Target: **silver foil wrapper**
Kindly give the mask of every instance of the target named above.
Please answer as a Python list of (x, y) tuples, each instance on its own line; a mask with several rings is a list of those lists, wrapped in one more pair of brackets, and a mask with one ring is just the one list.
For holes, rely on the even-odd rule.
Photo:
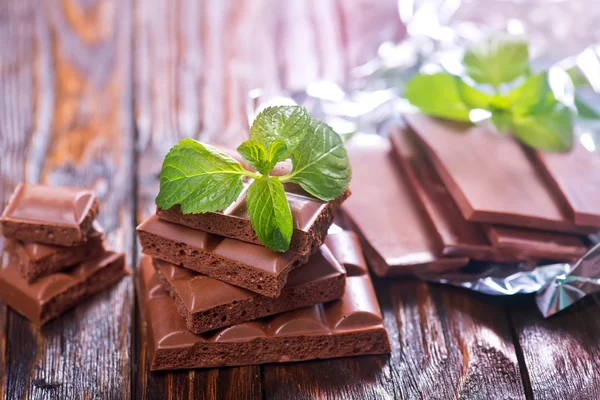
[[(325, 121), (342, 135), (351, 135), (356, 132), (386, 135), (390, 126), (400, 123), (402, 113), (414, 110), (402, 94), (405, 83), (419, 70), (432, 70), (443, 68), (457, 75), (463, 74), (460, 62), (465, 46), (497, 33), (524, 34), (530, 42), (533, 69), (551, 69), (551, 83), (556, 93), (561, 93), (561, 101), (586, 109), (577, 122), (576, 135), (589, 151), (600, 152), (600, 121), (589, 117), (600, 112), (600, 30), (596, 29), (600, 20), (600, 7), (590, 7), (587, 1), (508, 0), (477, 2), (454, 0), (398, 1), (398, 14), (389, 18), (399, 18), (406, 28), (406, 36), (398, 42), (384, 42), (379, 44), (376, 58), (354, 69), (347, 82), (342, 85), (326, 81), (315, 82), (303, 90), (286, 92), (275, 98), (264, 99), (259, 88), (250, 93), (248, 112), (250, 121), (260, 108), (275, 104), (299, 104), (308, 108), (312, 115)], [(573, 266), (565, 263), (546, 265), (499, 265), (491, 263), (472, 263), (458, 271), (439, 274), (420, 273), (417, 277), (432, 282), (452, 285), (491, 295), (535, 294), (538, 307), (546, 318), (566, 308), (583, 297), (600, 290), (600, 245), (596, 245)]]

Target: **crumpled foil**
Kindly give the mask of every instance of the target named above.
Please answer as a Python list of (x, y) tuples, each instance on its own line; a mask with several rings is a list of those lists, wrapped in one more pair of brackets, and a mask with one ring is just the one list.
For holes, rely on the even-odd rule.
[[(258, 111), (255, 106), (261, 102), (261, 108), (274, 104), (299, 104), (305, 106), (312, 115), (325, 121), (343, 136), (358, 132), (386, 135), (389, 127), (399, 123), (404, 112), (414, 110), (402, 94), (405, 83), (419, 70), (442, 68), (460, 76), (463, 72), (460, 62), (465, 46), (499, 32), (525, 35), (530, 43), (530, 53), (534, 70), (551, 68), (550, 81), (556, 93), (561, 93), (561, 100), (569, 104), (583, 104), (600, 114), (600, 30), (596, 29), (600, 21), (600, 7), (589, 7), (585, 0), (562, 1), (526, 0), (473, 2), (456, 0), (416, 0), (398, 3), (398, 16), (406, 28), (407, 36), (397, 43), (381, 42), (375, 59), (354, 69), (349, 80), (342, 85), (327, 81), (315, 82), (303, 90), (285, 93), (276, 98), (259, 100), (260, 90), (250, 92), (249, 119)], [(432, 282), (452, 285), (491, 295), (536, 294), (536, 302), (545, 318), (565, 309), (586, 295), (600, 291), (600, 244), (594, 247), (574, 265), (564, 263), (534, 266), (522, 264), (513, 265), (473, 262), (459, 271), (443, 273), (420, 273), (417, 277)], [(600, 152), (600, 121), (578, 119), (576, 135), (589, 151)]]

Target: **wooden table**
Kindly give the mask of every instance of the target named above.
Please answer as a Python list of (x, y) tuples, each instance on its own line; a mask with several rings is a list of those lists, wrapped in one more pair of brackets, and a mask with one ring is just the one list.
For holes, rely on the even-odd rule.
[[(242, 1), (150, 0), (73, 1), (0, 0), (0, 201), (4, 202), (20, 180), (93, 187), (102, 200), (100, 220), (114, 245), (126, 252), (132, 268), (139, 258), (134, 228), (143, 216), (152, 213), (162, 155), (180, 138), (193, 137), (235, 144), (247, 133), (247, 92), (260, 87), (267, 98), (284, 88), (299, 88), (318, 78), (343, 82), (351, 76), (351, 68), (371, 58), (382, 40), (397, 40), (404, 34), (392, 1), (316, 0), (307, 1), (247, 0)], [(587, 399), (600, 398), (600, 307), (594, 297), (547, 321), (540, 316), (531, 297), (491, 298), (458, 289), (409, 280), (376, 279), (375, 283), (392, 344), (393, 354), (301, 363), (158, 373), (150, 373), (138, 321), (132, 277), (40, 330), (0, 303), (0, 399), (158, 398), (305, 399), (389, 399), (412, 398), (437, 399)]]

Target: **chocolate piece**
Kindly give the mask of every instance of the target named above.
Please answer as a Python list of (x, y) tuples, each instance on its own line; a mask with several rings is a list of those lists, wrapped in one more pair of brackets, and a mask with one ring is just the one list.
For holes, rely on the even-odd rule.
[(190, 270), (158, 259), (153, 260), (154, 266), (164, 287), (175, 301), (180, 314), (184, 317), (189, 330), (197, 334), (218, 328), (253, 320), (258, 318), (337, 299), (343, 296), (345, 287), (345, 271), (326, 246), (322, 246), (310, 259), (306, 265), (291, 272), (288, 280), (279, 297), (275, 299), (263, 296), (242, 288), (201, 275)]
[(34, 283), (29, 285), (20, 275), (17, 263), (8, 253), (4, 253), (2, 267), (0, 271), (0, 299), (12, 308), (36, 324), (41, 325), (56, 317), (71, 308), (79, 304), (85, 299), (115, 283), (126, 274), (124, 254), (107, 251), (99, 257), (85, 262), (69, 270), (43, 277)]
[(375, 135), (358, 135), (345, 145), (352, 165), (353, 175), (352, 186), (354, 195), (346, 201), (342, 208), (349, 223), (359, 234), (364, 245), (364, 250), (370, 265), (378, 276), (386, 276), (410, 273), (415, 268), (438, 270), (455, 269), (465, 265), (469, 260), (462, 258), (445, 258), (441, 255), (439, 246), (434, 237), (431, 226), (405, 178), (400, 172), (400, 168), (394, 156), (389, 140)]
[(53, 245), (71, 246), (84, 242), (99, 209), (99, 204), (95, 194), (91, 190), (65, 187), (54, 187), (21, 183), (17, 187), (11, 197), (9, 203), (1, 217), (0, 222), (4, 236), (13, 239)]
[(524, 149), (510, 136), (497, 134), (487, 125), (473, 126), (441, 120), (418, 114), (405, 115), (406, 120), (423, 145), (434, 167), (461, 211), (464, 218), (470, 221), (573, 233), (593, 232), (595, 228), (577, 227), (554, 197), (544, 178), (529, 159)]
[(346, 293), (342, 299), (280, 314), (198, 335), (188, 331), (184, 318), (178, 313), (175, 303), (162, 287), (153, 267), (150, 257), (144, 256), (137, 274), (137, 292), (151, 370), (200, 368), (297, 361), (367, 354), (380, 354), (390, 352), (390, 345), (375, 294), (368, 275), (348, 277)]
[[(327, 230), (332, 223), (335, 212), (350, 194), (348, 190), (340, 197), (330, 202), (323, 202), (306, 194), (290, 185), (286, 185), (286, 192), (294, 223), (294, 229), (290, 245), (289, 252), (307, 256), (323, 243)], [(246, 204), (246, 193), (248, 186), (246, 186), (236, 202), (221, 212), (212, 212), (201, 214), (182, 214), (179, 204), (168, 210), (158, 208), (156, 213), (161, 219), (203, 231), (255, 244), (262, 245), (255, 233), (250, 221)]]
[(30, 242), (24, 242), (11, 239), (6, 239), (4, 250), (10, 253), (14, 260), (18, 260), (19, 270), (22, 277), (30, 284), (40, 277), (60, 271), (91, 258), (98, 256), (104, 252), (103, 239), (102, 231), (98, 225), (94, 223), (96, 226), (91, 229), (86, 242), (75, 246), (61, 246), (47, 245)]
[(535, 157), (548, 179), (553, 185), (558, 196), (563, 200), (574, 219), (575, 225), (600, 227), (600, 190), (600, 155), (589, 151), (576, 139), (573, 148), (569, 153), (555, 153), (536, 151)]
[(262, 246), (220, 236), (187, 227), (162, 220), (156, 216), (152, 216), (137, 228), (143, 253), (193, 270), (213, 278), (271, 297), (278, 297), (287, 280), (289, 272), (306, 261), (308, 257), (297, 255), (290, 252), (282, 253), (274, 252)]

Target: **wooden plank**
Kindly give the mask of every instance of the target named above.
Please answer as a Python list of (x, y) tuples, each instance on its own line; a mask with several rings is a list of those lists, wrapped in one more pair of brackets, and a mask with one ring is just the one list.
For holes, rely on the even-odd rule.
[(390, 280), (376, 279), (376, 287), (392, 346), (391, 357), (364, 357), (298, 364), (264, 366), (265, 395), (269, 399), (303, 398), (348, 399), (394, 399), (415, 398), (438, 399), (473, 399), (492, 398), (523, 399), (525, 395), (515, 351), (504, 307), (495, 304), (494, 300), (455, 288), (433, 285), (412, 280)]
[[(50, 184), (85, 186), (95, 189), (101, 200), (100, 220), (115, 247), (126, 250), (130, 261), (133, 249), (132, 204), (133, 180), (133, 137), (131, 128), (130, 55), (130, 2), (117, 0), (98, 2), (66, 0), (60, 3), (28, 1), (3, 2), (2, 10), (10, 10), (0, 20), (8, 33), (3, 29), (3, 40), (10, 41), (10, 57), (0, 57), (1, 85), (2, 139), (9, 138), (2, 145), (2, 180), (12, 186), (19, 180), (42, 181)], [(130, 319), (132, 299), (131, 281), (128, 277), (110, 290), (97, 296), (40, 330), (12, 311), (7, 314), (5, 398), (129, 398), (130, 382)], [(23, 154), (27, 158), (23, 167)]]
[(597, 344), (600, 333), (600, 321), (598, 317), (600, 310), (599, 296), (591, 296), (557, 315), (544, 319), (533, 301), (516, 305), (510, 308), (510, 316), (527, 371), (526, 378), (535, 399), (600, 399), (600, 349)]

